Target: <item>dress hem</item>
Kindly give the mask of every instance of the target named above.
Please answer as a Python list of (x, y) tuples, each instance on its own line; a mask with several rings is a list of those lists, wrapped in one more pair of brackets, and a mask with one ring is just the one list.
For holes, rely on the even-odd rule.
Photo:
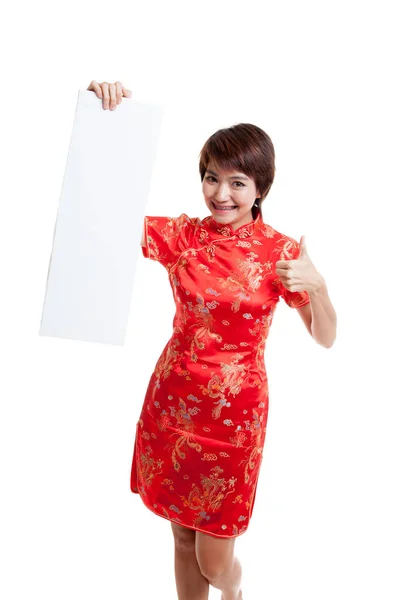
[(230, 538), (234, 538), (238, 537), (242, 535), (247, 531), (249, 524), (247, 524), (246, 528), (240, 533), (236, 535), (229, 535), (225, 536), (214, 533), (201, 528), (197, 528), (192, 525), (188, 525), (168, 517), (165, 515), (158, 512), (147, 503), (145, 501), (143, 497), (138, 490), (137, 492), (131, 488), (131, 492), (139, 496), (143, 503), (146, 508), (155, 514), (171, 522), (173, 522), (184, 527), (210, 535), (214, 537), (226, 539)]

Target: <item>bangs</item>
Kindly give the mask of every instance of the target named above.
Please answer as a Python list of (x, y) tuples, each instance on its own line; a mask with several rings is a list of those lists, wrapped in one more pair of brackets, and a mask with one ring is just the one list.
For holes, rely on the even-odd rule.
[(207, 145), (204, 149), (204, 160), (207, 166), (212, 162), (217, 169), (228, 171), (239, 171), (248, 175), (249, 173), (249, 165), (243, 153), (243, 149), (230, 135), (226, 133), (230, 130), (222, 130), (225, 135), (214, 136), (209, 139)]

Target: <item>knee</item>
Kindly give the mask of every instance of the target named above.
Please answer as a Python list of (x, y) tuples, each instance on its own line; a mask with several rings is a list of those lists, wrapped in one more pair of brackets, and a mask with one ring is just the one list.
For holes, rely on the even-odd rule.
[(224, 575), (231, 572), (234, 562), (234, 546), (235, 538), (225, 539), (218, 539), (208, 534), (198, 532), (196, 536), (196, 556), (199, 567), (202, 574), (209, 582), (214, 582), (219, 579)]
[(204, 578), (206, 578), (211, 584), (213, 581), (217, 581), (225, 572), (225, 568), (221, 568), (216, 565), (202, 566), (199, 565), (201, 574), (202, 574)]
[(192, 553), (195, 552), (195, 538), (196, 532), (190, 529), (179, 525), (171, 521), (172, 532), (173, 531), (175, 547), (177, 551), (182, 552), (188, 552)]
[(213, 561), (210, 556), (205, 555), (201, 553), (197, 553), (197, 559), (199, 568), (203, 576), (210, 582), (215, 581), (222, 577), (225, 573), (230, 571), (231, 563), (223, 560), (222, 558)]

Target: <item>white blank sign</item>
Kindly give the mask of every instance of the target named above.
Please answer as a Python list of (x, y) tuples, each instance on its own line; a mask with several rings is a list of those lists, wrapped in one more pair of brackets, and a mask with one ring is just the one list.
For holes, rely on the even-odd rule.
[(144, 104), (125, 97), (114, 111), (102, 109), (102, 101), (91, 91), (81, 90), (79, 94), (55, 228), (39, 335), (123, 345), (128, 319), (136, 263), (140, 245), (143, 223), (163, 113), (162, 106)]

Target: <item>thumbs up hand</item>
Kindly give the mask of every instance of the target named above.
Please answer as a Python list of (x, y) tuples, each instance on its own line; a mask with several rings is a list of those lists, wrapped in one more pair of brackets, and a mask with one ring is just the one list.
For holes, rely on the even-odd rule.
[(306, 291), (310, 293), (317, 291), (322, 287), (324, 280), (313, 264), (307, 252), (305, 241), (305, 235), (300, 238), (300, 252), (297, 259), (287, 260), (280, 260), (276, 262), (276, 273), (279, 277), (284, 287), (291, 292), (302, 291)]

